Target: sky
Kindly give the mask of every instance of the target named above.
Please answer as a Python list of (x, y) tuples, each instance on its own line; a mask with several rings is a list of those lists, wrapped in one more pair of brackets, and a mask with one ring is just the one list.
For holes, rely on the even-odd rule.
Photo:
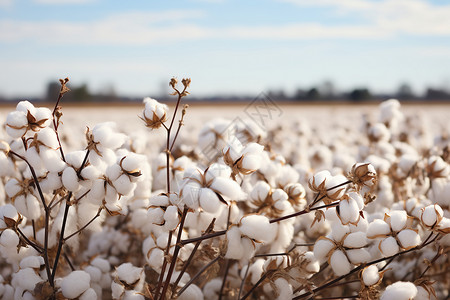
[(298, 88), (307, 88), (327, 80), (332, 80), (337, 88), (343, 90), (358, 87), (367, 87), (376, 92), (394, 92), (402, 82), (408, 82), (416, 93), (422, 93), (427, 86), (442, 87), (450, 84), (450, 2), (442, 0), (189, 0), (183, 1), (115, 0), (0, 0), (0, 96), (40, 96), (44, 94), (47, 82), (68, 76), (73, 85), (87, 84), (92, 92), (105, 92), (113, 87), (117, 94), (132, 96), (156, 96), (168, 92), (168, 83), (171, 77), (192, 78), (191, 93), (197, 96), (245, 94), (250, 95), (270, 90), (284, 90), (291, 94)]

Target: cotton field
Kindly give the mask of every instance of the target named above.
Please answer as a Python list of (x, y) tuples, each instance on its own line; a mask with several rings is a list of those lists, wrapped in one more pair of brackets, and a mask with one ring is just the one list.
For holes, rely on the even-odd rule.
[(204, 107), (188, 104), (190, 79), (170, 81), (176, 103), (170, 106), (146, 97), (141, 106), (98, 108), (64, 107), (67, 80), (61, 80), (60, 96), (53, 107), (39, 107), (25, 100), (9, 111), (0, 110), (0, 121), (4, 124), (0, 133), (0, 295), (3, 299), (328, 299), (445, 299), (449, 297), (450, 201), (450, 130), (448, 106), (404, 106), (393, 98), (375, 106), (309, 106), (279, 105), (263, 93), (246, 105)]

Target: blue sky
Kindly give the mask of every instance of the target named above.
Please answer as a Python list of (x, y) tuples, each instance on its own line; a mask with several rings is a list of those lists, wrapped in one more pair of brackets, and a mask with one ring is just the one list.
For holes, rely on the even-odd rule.
[(154, 1), (133, 0), (0, 0), (0, 94), (7, 96), (43, 95), (48, 81), (68, 76), (74, 85), (87, 83), (93, 92), (101, 92), (113, 86), (118, 94), (137, 96), (156, 96), (166, 90), (167, 82), (172, 76), (192, 78), (192, 93), (201, 96), (240, 93), (250, 95), (271, 89), (283, 89), (292, 93), (297, 87), (306, 88), (330, 79), (341, 89), (366, 86), (377, 92), (392, 92), (403, 82), (409, 82), (416, 92), (422, 92), (426, 86), (441, 87), (450, 83), (450, 5), (447, 1), (403, 0), (219, 0)]

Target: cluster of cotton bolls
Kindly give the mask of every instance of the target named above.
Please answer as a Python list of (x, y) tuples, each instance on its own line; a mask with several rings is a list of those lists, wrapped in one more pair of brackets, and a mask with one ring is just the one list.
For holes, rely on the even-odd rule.
[[(170, 84), (178, 100), (174, 111), (156, 100), (146, 97), (140, 119), (147, 131), (121, 132), (121, 125), (113, 122), (102, 123), (86, 130), (82, 149), (69, 149), (59, 131), (60, 117), (49, 109), (36, 107), (24, 100), (7, 116), (0, 149), (0, 297), (7, 299), (218, 299), (305, 299), (312, 296), (372, 299), (439, 299), (448, 297), (448, 251), (450, 244), (450, 142), (443, 136), (430, 137), (432, 133), (403, 113), (398, 100), (388, 100), (380, 105), (378, 119), (364, 119), (361, 128), (340, 128), (337, 120), (335, 136), (301, 120), (263, 130), (253, 121), (241, 122), (219, 119), (205, 123), (197, 134), (183, 131), (183, 122), (189, 122), (189, 111), (180, 109), (191, 80), (182, 79), (182, 91), (174, 78)], [(167, 140), (152, 139), (153, 134), (166, 131)]]

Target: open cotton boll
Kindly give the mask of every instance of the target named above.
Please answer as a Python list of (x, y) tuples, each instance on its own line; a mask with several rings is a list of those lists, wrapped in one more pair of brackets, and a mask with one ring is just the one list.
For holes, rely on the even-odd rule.
[(269, 223), (269, 219), (267, 217), (260, 215), (248, 215), (241, 219), (239, 228), (242, 233), (250, 238), (254, 239), (261, 242), (270, 243), (275, 237), (277, 230), (276, 225)]
[(80, 186), (77, 173), (72, 167), (68, 167), (63, 170), (62, 177), (61, 177), (63, 185), (70, 191), (75, 192), (79, 189)]
[(234, 226), (228, 230), (226, 234), (227, 244), (227, 251), (225, 257), (227, 258), (234, 259), (238, 259), (238, 260), (242, 258), (244, 254), (244, 251), (243, 246), (241, 242), (241, 232), (238, 227)]
[(164, 210), (160, 207), (150, 207), (147, 212), (147, 217), (152, 224), (161, 225), (164, 223)]
[(63, 279), (61, 283), (61, 291), (64, 297), (71, 299), (78, 297), (90, 288), (90, 276), (87, 272), (80, 270), (74, 271), (65, 277)]
[(50, 172), (58, 173), (62, 171), (66, 166), (66, 164), (62, 159), (60, 154), (57, 150), (49, 149), (41, 149), (39, 155), (42, 162), (45, 168), (46, 169)]
[(219, 211), (221, 205), (224, 205), (219, 199), (215, 192), (212, 190), (208, 188), (201, 188), (200, 190), (199, 197), (199, 201), (200, 205), (204, 211), (211, 213), (215, 213)]
[(271, 188), (269, 184), (263, 181), (258, 181), (253, 187), (252, 191), (250, 192), (249, 197), (252, 202), (260, 202), (265, 200), (269, 194), (271, 190)]
[(28, 194), (25, 196), (20, 196), (16, 198), (14, 204), (18, 212), (22, 215), (29, 219), (38, 219), (41, 215), (40, 203), (38, 199), (33, 195), (32, 194)]
[(366, 286), (371, 286), (377, 283), (380, 279), (380, 277), (377, 266), (376, 265), (372, 265), (363, 269), (362, 273), (362, 277), (363, 281)]
[(407, 215), (406, 211), (402, 210), (396, 210), (398, 211), (394, 211), (390, 212), (390, 218), (387, 219), (389, 220), (392, 230), (396, 232), (397, 232), (405, 228), (407, 220)]
[(178, 208), (179, 207), (171, 205), (173, 206), (168, 206), (164, 214), (164, 218), (165, 222), (164, 226), (167, 230), (171, 231), (176, 229), (180, 220), (179, 219)]
[(380, 300), (407, 300), (414, 299), (418, 292), (416, 286), (411, 282), (406, 282), (398, 281), (386, 287), (385, 291), (382, 294)]
[(140, 170), (143, 163), (147, 161), (146, 156), (137, 154), (130, 152), (121, 160), (121, 166), (124, 170), (128, 172), (132, 172), (136, 170)]
[(315, 242), (313, 250), (314, 255), (317, 260), (321, 262), (324, 262), (327, 258), (331, 250), (332, 250), (337, 246), (330, 240), (325, 238), (321, 238)]
[(0, 238), (0, 244), (7, 248), (14, 248), (18, 245), (20, 240), (19, 237), (13, 230), (9, 229), (6, 229), (1, 233)]
[(79, 300), (96, 300), (98, 298), (97, 295), (97, 294), (93, 288), (90, 288), (84, 292), (79, 298)]
[(136, 184), (132, 182), (131, 181), (129, 176), (125, 174), (124, 174), (120, 176), (115, 180), (113, 181), (113, 185), (119, 194), (124, 195), (128, 195), (132, 193), (136, 186)]
[(124, 263), (117, 267), (116, 269), (117, 275), (120, 280), (125, 282), (129, 285), (135, 284), (140, 278), (141, 275), (144, 269), (133, 266), (131, 263)]
[(4, 220), (4, 217), (6, 217), (14, 220), (17, 221), (19, 217), (18, 213), (16, 209), (12, 204), (9, 203), (1, 206), (0, 207), (0, 219)]
[(335, 250), (330, 257), (329, 262), (332, 268), (334, 273), (338, 276), (340, 276), (349, 273), (351, 270), (351, 265), (347, 258), (347, 256), (340, 250)]
[(382, 220), (381, 219), (377, 219), (372, 222), (369, 225), (366, 233), (368, 238), (374, 238), (387, 235), (390, 234), (391, 230), (388, 224)]
[(214, 180), (210, 186), (210, 188), (216, 191), (223, 196), (228, 200), (232, 200), (236, 201), (244, 199), (245, 195), (242, 191), (240, 185), (235, 181), (229, 178), (218, 177), (214, 179)]
[(369, 134), (369, 138), (372, 140), (376, 142), (384, 141), (386, 142), (390, 140), (391, 135), (389, 131), (386, 126), (382, 123), (377, 123), (370, 127), (368, 132)]
[(342, 225), (338, 223), (339, 224), (334, 224), (336, 225), (332, 227), (331, 235), (334, 241), (341, 241), (344, 237), (346, 234), (350, 232), (350, 230), (349, 226), (345, 225)]
[(379, 248), (384, 256), (390, 256), (394, 255), (398, 253), (400, 249), (398, 244), (394, 237), (390, 236), (380, 242), (379, 247)]
[(29, 291), (34, 291), (34, 289), (37, 283), (44, 281), (41, 277), (37, 275), (34, 269), (30, 268), (24, 268), (13, 274), (13, 278), (11, 282), (12, 286), (19, 288), (19, 287), (24, 291), (28, 290)]
[(421, 217), (421, 221), (428, 227), (432, 227), (437, 224), (442, 220), (444, 213), (441, 207), (437, 204), (433, 205), (431, 205), (427, 206), (422, 209)]
[(196, 285), (195, 284), (191, 284), (177, 299), (182, 300), (203, 300), (204, 298), (204, 296), (201, 289)]
[(421, 241), (419, 234), (415, 231), (410, 229), (406, 229), (401, 231), (397, 234), (397, 239), (398, 239), (402, 248), (406, 249), (406, 250), (414, 247), (419, 245)]
[(47, 147), (55, 150), (59, 148), (59, 144), (55, 131), (51, 128), (47, 127), (43, 129), (37, 134), (37, 139)]
[(293, 297), (293, 289), (291, 284), (285, 279), (280, 277), (281, 278), (277, 278), (274, 282), (276, 288), (277, 300), (285, 300), (292, 299)]
[(26, 133), (28, 122), (26, 115), (22, 112), (18, 111), (13, 111), (8, 114), (6, 120), (6, 130), (7, 134), (13, 138), (20, 138)]
[(231, 168), (224, 164), (218, 163), (212, 163), (208, 168), (206, 173), (205, 171), (205, 177), (206, 181), (209, 181), (218, 177), (229, 178), (230, 178), (232, 172)]
[(181, 191), (182, 200), (189, 208), (196, 209), (199, 207), (199, 195), (201, 187), (201, 186), (198, 182), (192, 181), (188, 181), (183, 187)]
[(31, 147), (26, 150), (26, 153), (25, 157), (32, 167), (36, 169), (39, 169), (43, 166), (41, 158), (35, 147)]
[(367, 241), (366, 234), (365, 232), (354, 232), (352, 233), (351, 233), (346, 236), (344, 241), (343, 244), (344, 247), (355, 248), (359, 248), (363, 247), (367, 245)]
[(359, 220), (360, 216), (359, 214), (360, 210), (358, 205), (356, 201), (352, 198), (348, 198), (350, 199), (345, 199), (340, 201), (339, 204), (339, 216), (341, 221), (343, 225), (346, 225), (350, 223), (355, 223)]
[(38, 269), (45, 264), (43, 257), (39, 256), (29, 256), (25, 257), (21, 260), (19, 265), (21, 269), (30, 268)]
[(206, 299), (216, 299), (218, 298), (218, 294), (220, 291), (222, 284), (222, 279), (218, 278), (215, 278), (207, 282), (203, 288), (203, 294)]
[(370, 253), (365, 249), (363, 248), (359, 249), (352, 249), (346, 250), (346, 253), (349, 260), (352, 264), (357, 264), (364, 263), (370, 261), (371, 257)]
[(313, 177), (309, 179), (308, 183), (311, 190), (315, 192), (322, 192), (326, 190), (325, 185), (327, 181), (331, 179), (331, 174), (328, 170), (325, 170), (315, 173)]
[(5, 186), (5, 190), (8, 196), (9, 197), (11, 198), (20, 193), (22, 189), (20, 185), (18, 180), (14, 178), (13, 178), (6, 182)]
[(86, 152), (84, 151), (79, 150), (77, 151), (73, 151), (66, 154), (65, 156), (67, 164), (73, 166), (74, 168), (78, 168), (82, 166), (81, 165), (86, 155)]
[(327, 190), (327, 196), (335, 200), (341, 199), (344, 196), (346, 187), (341, 185), (344, 183), (348, 181), (348, 180), (345, 176), (341, 175), (337, 175), (331, 177), (327, 179), (325, 183), (325, 187)]

